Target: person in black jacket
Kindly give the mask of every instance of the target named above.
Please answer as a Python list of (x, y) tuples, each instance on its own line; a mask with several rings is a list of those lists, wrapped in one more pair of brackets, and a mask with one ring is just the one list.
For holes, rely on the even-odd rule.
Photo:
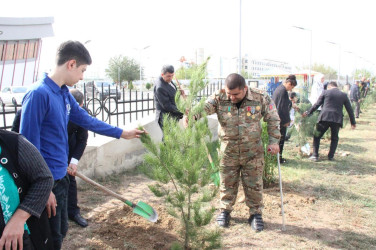
[(11, 131), (18, 133), (19, 133), (20, 122), (22, 109), (21, 107), (20, 109), (18, 109), (14, 118), (12, 125)]
[(53, 186), (53, 177), (45, 161), (37, 149), (24, 137), (16, 133), (4, 130), (0, 130), (0, 197), (1, 204), (0, 209), (0, 249), (53, 249), (52, 238), (45, 206)]
[(355, 104), (355, 114), (356, 118), (359, 118), (360, 110), (360, 103), (361, 99), (360, 96), (360, 92), (359, 87), (360, 83), (361, 82), (357, 81), (351, 86), (350, 93), (350, 98), (351, 102)]
[(163, 132), (163, 120), (165, 115), (169, 115), (179, 121), (183, 116), (183, 112), (182, 114), (178, 109), (175, 100), (175, 96), (177, 89), (176, 85), (172, 81), (174, 74), (174, 67), (171, 65), (165, 65), (162, 69), (160, 77), (156, 80), (154, 88), (154, 97), (156, 105), (156, 120)]
[(286, 79), (283, 84), (279, 85), (274, 92), (272, 98), (276, 106), (280, 120), (280, 130), (281, 136), (279, 144), (280, 152), (280, 163), (284, 163), (287, 161), (282, 156), (284, 144), (287, 128), (289, 126), (291, 121), (289, 112), (292, 104), (289, 98), (288, 91), (292, 91), (293, 88), (297, 85), (296, 76), (294, 75), (289, 75)]
[[(69, 154), (68, 161), (68, 169), (72, 169), (72, 165), (77, 165), (74, 167), (77, 167), (78, 162), (83, 154), (87, 144), (88, 136), (88, 130), (85, 129), (69, 121), (67, 129), (68, 133)], [(83, 227), (89, 226), (87, 220), (82, 217), (80, 213), (80, 209), (77, 204), (78, 203), (77, 192), (77, 185), (76, 180), (74, 175), (68, 174), (70, 182), (68, 193), (68, 217), (79, 225)], [(86, 110), (83, 106), (83, 102), (84, 98), (82, 92), (77, 89), (71, 89), (70, 92), (76, 100), (78, 104)]]
[(330, 149), (328, 155), (328, 160), (333, 160), (334, 155), (338, 144), (339, 138), (338, 136), (339, 130), (343, 125), (343, 106), (345, 106), (347, 112), (348, 112), (351, 124), (351, 128), (355, 130), (356, 124), (354, 114), (349, 100), (346, 94), (339, 90), (336, 82), (330, 82), (328, 85), (328, 89), (324, 91), (315, 104), (307, 111), (302, 115), (305, 117), (311, 114), (321, 106), (323, 107), (318, 118), (318, 122), (314, 133), (313, 148), (313, 155), (309, 158), (313, 161), (318, 161), (320, 140), (321, 138), (330, 127), (331, 131), (331, 140)]

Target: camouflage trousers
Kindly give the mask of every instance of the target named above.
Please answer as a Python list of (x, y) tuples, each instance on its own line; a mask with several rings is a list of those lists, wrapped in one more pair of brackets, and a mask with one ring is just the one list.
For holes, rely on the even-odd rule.
[(262, 214), (263, 206), (263, 199), (262, 195), (263, 187), (263, 182), (262, 178), (264, 165), (264, 156), (261, 154), (253, 158), (244, 160), (238, 159), (226, 159), (226, 156), (221, 160), (220, 167), (220, 177), (221, 181), (220, 186), (220, 209), (231, 212), (235, 203), (238, 191), (239, 183), (241, 178), (245, 196), (245, 202), (250, 210), (250, 214)]

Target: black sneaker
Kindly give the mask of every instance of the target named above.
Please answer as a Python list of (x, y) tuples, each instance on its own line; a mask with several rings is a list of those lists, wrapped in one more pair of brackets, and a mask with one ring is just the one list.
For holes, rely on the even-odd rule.
[(229, 224), (231, 217), (229, 212), (227, 211), (223, 211), (217, 216), (216, 220), (219, 226), (222, 227), (228, 227), (229, 225)]
[(334, 158), (332, 157), (328, 157), (329, 162), (330, 161), (334, 161)]
[(288, 163), (286, 162), (288, 161), (284, 158), (280, 158), (280, 164)]
[(252, 229), (257, 232), (261, 232), (264, 228), (264, 223), (261, 214), (254, 214), (253, 216), (252, 214), (248, 220), (249, 225), (250, 224)]

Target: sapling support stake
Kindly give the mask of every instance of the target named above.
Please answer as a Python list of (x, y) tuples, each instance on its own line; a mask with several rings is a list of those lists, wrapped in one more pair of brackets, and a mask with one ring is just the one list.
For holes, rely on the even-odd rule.
[(277, 157), (278, 165), (279, 179), (280, 193), (281, 201), (281, 205), (282, 221), (282, 231), (284, 231), (286, 230), (285, 225), (285, 218), (284, 211), (283, 198), (282, 181), (281, 174), (280, 161), (280, 157), (279, 159), (280, 154), (278, 152)]

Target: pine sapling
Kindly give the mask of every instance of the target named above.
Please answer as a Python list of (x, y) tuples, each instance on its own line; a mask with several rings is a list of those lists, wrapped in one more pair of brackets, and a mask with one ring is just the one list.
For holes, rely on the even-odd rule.
[(149, 186), (150, 190), (157, 196), (164, 197), (170, 214), (180, 219), (182, 227), (180, 231), (184, 240), (183, 247), (176, 242), (173, 247), (175, 249), (212, 249), (220, 247), (220, 233), (216, 230), (210, 230), (207, 226), (210, 222), (216, 209), (208, 203), (217, 195), (217, 188), (211, 184), (211, 176), (214, 172), (208, 160), (206, 150), (208, 142), (211, 138), (211, 134), (208, 125), (208, 121), (205, 115), (196, 122), (193, 115), (203, 114), (204, 103), (204, 99), (199, 100), (197, 97), (199, 93), (207, 84), (204, 80), (206, 73), (207, 60), (193, 72), (189, 87), (189, 95), (184, 99), (180, 97), (180, 91), (177, 92), (176, 101), (178, 109), (182, 112), (187, 114), (188, 120), (188, 127), (184, 128), (174, 119), (168, 116), (164, 116), (163, 125), (164, 140), (160, 143), (156, 143), (151, 140), (149, 135), (145, 134), (141, 135), (141, 140), (148, 152), (145, 156), (145, 163), (142, 167), (143, 171), (158, 182), (158, 184)]

